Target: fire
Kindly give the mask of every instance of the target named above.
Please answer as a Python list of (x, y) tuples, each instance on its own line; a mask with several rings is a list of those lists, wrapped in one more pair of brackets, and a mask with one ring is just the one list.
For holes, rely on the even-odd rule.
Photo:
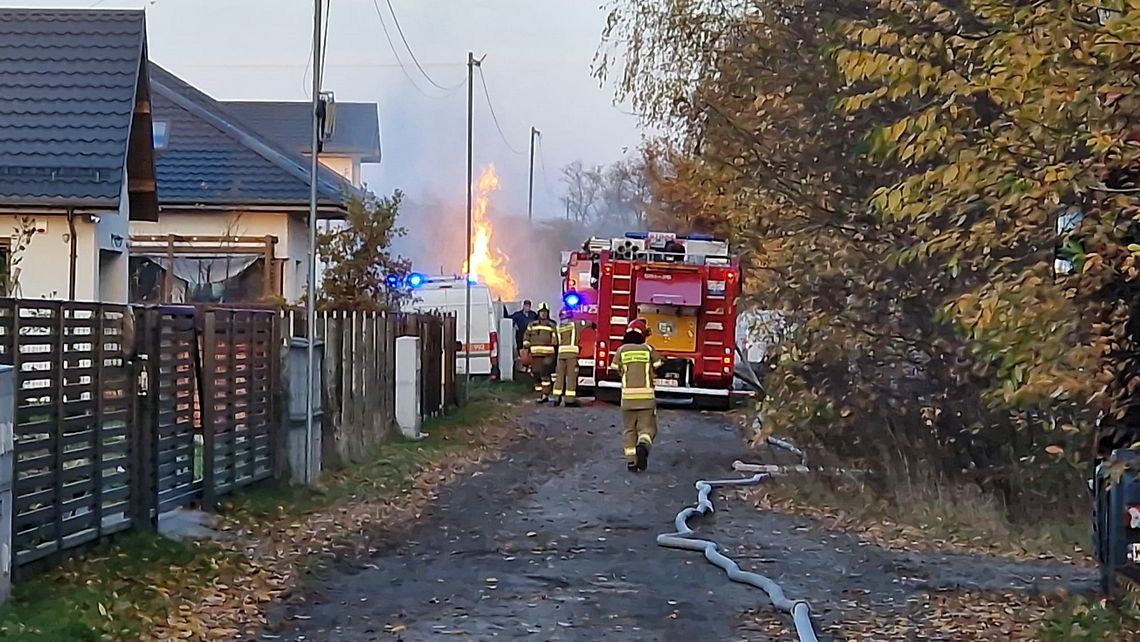
[(478, 282), (486, 284), (495, 298), (510, 301), (517, 299), (518, 287), (508, 269), (508, 259), (504, 253), (492, 245), (493, 226), (488, 217), (490, 194), (499, 188), (499, 179), (493, 165), (489, 165), (475, 182), (473, 195), (471, 269), (464, 262), (464, 273), (473, 275)]

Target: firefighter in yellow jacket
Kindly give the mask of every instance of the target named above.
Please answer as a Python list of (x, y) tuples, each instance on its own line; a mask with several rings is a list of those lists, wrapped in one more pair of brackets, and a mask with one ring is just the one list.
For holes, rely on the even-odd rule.
[(657, 423), (654, 381), (655, 370), (663, 365), (657, 353), (645, 341), (649, 333), (644, 321), (637, 319), (629, 324), (621, 346), (614, 353), (610, 368), (618, 371), (621, 376), (621, 404), (623, 419), (623, 446), (628, 470), (638, 472), (646, 470), (650, 450), (657, 433)]
[(557, 334), (556, 327), (550, 317), (549, 307), (544, 303), (538, 306), (537, 312), (538, 318), (529, 324), (524, 335), (523, 348), (529, 351), (531, 362), (531, 368), (534, 379), (535, 392), (539, 395), (537, 401), (544, 404), (549, 398), (552, 384), (551, 377), (553, 371), (557, 342)]
[(579, 405), (576, 391), (578, 375), (579, 340), (584, 323), (573, 319), (573, 308), (566, 306), (560, 312), (560, 322), (557, 328), (557, 356), (553, 391), (556, 406), (564, 401), (568, 407), (575, 407)]

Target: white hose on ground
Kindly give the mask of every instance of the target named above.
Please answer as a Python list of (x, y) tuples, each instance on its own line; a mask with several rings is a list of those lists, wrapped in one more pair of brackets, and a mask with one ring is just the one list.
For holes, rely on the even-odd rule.
[(829, 475), (860, 475), (867, 474), (867, 471), (851, 469), (837, 469), (811, 468), (801, 465), (752, 464), (745, 463), (738, 460), (732, 464), (733, 470), (743, 473), (762, 473), (774, 476), (780, 476), (794, 474), (819, 473)]
[(693, 538), (694, 531), (688, 526), (688, 520), (695, 516), (705, 516), (715, 510), (709, 496), (713, 488), (731, 486), (746, 486), (757, 485), (767, 478), (769, 474), (756, 474), (749, 478), (730, 480), (701, 480), (697, 482), (698, 500), (696, 506), (687, 508), (678, 513), (675, 519), (676, 532), (657, 535), (657, 544), (664, 547), (702, 552), (707, 560), (726, 572), (730, 580), (750, 585), (765, 591), (775, 608), (791, 613), (799, 642), (818, 642), (811, 622), (810, 608), (807, 602), (799, 600), (793, 601), (788, 599), (779, 585), (769, 578), (755, 573), (744, 571), (731, 559), (719, 552), (718, 545), (712, 541)]
[(789, 442), (774, 436), (768, 436), (766, 440), (767, 443), (772, 446), (786, 451), (799, 457), (801, 466), (807, 466), (807, 457), (806, 453)]

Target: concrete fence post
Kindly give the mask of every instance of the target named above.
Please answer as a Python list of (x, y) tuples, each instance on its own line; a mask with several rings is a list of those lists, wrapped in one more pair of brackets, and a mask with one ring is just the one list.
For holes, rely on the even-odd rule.
[(505, 318), (499, 321), (498, 335), (500, 339), (498, 345), (500, 376), (500, 381), (513, 381), (515, 377), (515, 361), (516, 349), (515, 334), (516, 330), (513, 319)]
[(285, 360), (284, 377), (288, 385), (288, 406), (286, 416), (286, 452), (291, 482), (297, 484), (311, 484), (319, 480), (321, 473), (321, 443), (323, 416), (322, 385), (323, 342), (318, 339), (314, 346), (318, 366), (314, 370), (314, 379), (312, 383), (313, 407), (313, 432), (309, 454), (306, 458), (306, 408), (305, 385), (307, 372), (307, 353), (308, 339), (296, 337), (290, 339)]
[(10, 596), (13, 560), (12, 531), (13, 505), (15, 409), (15, 369), (11, 366), (0, 366), (0, 604)]
[(397, 424), (402, 435), (409, 439), (418, 440), (428, 436), (421, 432), (422, 424), (421, 399), (422, 367), (420, 351), (420, 338), (412, 336), (397, 337), (395, 355), (395, 407)]

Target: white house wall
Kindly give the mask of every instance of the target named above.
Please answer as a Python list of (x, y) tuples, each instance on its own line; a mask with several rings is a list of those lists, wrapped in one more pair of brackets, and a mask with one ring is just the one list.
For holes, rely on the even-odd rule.
[[(22, 215), (0, 215), (0, 229), (5, 230), (11, 239), (14, 267), (20, 271), (15, 279), (13, 295), (24, 298), (68, 299), (70, 287), (70, 234), (67, 218), (62, 215), (27, 215), (33, 220), (36, 231), (27, 248), (22, 251), (18, 249)], [(85, 215), (77, 215), (75, 219), (76, 239), (75, 301), (100, 301), (99, 269), (96, 228)]]
[[(362, 187), (361, 170), (361, 164), (358, 159), (348, 156), (333, 155), (321, 153), (320, 158), (321, 164), (348, 180), (356, 187)], [(312, 156), (306, 156), (308, 159)]]

